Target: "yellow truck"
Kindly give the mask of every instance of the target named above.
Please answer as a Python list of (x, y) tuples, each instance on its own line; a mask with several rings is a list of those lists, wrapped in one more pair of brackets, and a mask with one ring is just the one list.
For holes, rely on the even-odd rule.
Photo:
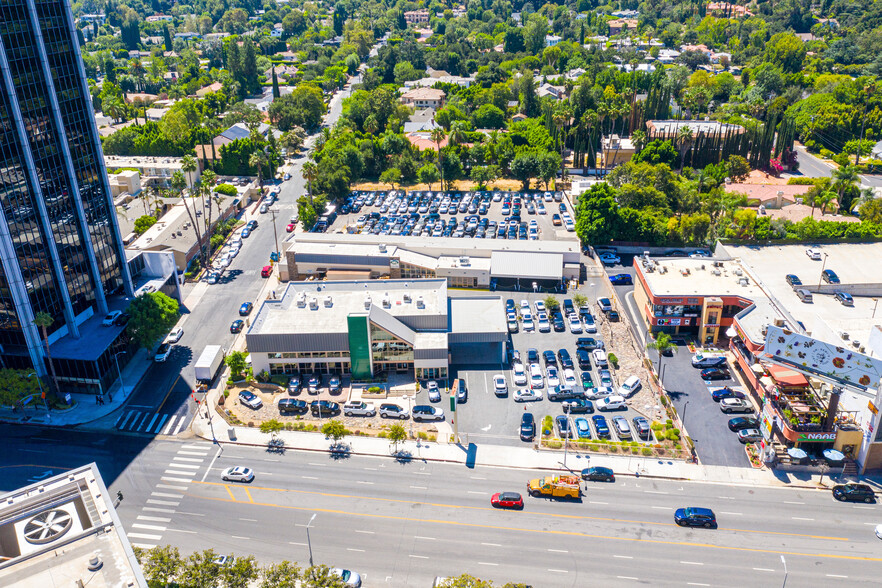
[(534, 497), (545, 496), (557, 498), (571, 498), (578, 499), (581, 494), (579, 477), (575, 476), (548, 476), (543, 478), (538, 478), (530, 480), (527, 486), (529, 494)]

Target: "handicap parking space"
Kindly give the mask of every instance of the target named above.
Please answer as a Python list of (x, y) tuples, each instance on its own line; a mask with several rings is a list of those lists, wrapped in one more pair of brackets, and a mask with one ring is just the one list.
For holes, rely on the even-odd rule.
[(551, 240), (573, 238), (575, 227), (575, 216), (571, 205), (560, 191), (519, 192), (499, 191), (453, 192), (392, 190), (388, 191), (357, 191), (352, 193), (340, 207), (330, 225), (319, 223), (314, 230), (328, 232), (357, 233), (378, 235), (531, 240)]

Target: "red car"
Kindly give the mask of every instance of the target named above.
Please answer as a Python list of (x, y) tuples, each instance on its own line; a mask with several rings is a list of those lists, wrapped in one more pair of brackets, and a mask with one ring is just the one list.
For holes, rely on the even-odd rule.
[(524, 503), (522, 496), (520, 494), (513, 492), (503, 492), (494, 494), (491, 499), (491, 505), (497, 508), (504, 508), (523, 509)]
[(265, 278), (267, 278), (271, 276), (272, 272), (272, 266), (267, 265), (262, 268), (261, 272), (261, 276)]
[(295, 229), (295, 224), (291, 223), (289, 223), (286, 227), (286, 232), (290, 233), (294, 231)]

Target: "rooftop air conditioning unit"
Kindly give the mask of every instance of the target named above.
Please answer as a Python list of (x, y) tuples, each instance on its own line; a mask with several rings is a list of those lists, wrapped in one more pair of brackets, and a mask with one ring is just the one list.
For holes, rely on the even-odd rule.
[(416, 302), (418, 308), (425, 308), (425, 304), (424, 300), (422, 296), (418, 296)]
[(721, 271), (718, 269), (714, 269), (712, 270), (711, 271), (712, 275), (719, 276), (721, 275)]
[(738, 283), (742, 286), (744, 287), (748, 286), (749, 282), (749, 281), (747, 278), (743, 277), (738, 279)]
[(305, 293), (301, 292), (297, 294), (296, 301), (298, 307), (305, 307), (306, 304), (306, 300)]
[(845, 331), (841, 331), (840, 330), (839, 335), (843, 340), (848, 340), (850, 337), (849, 333)]
[(461, 256), (459, 262), (460, 260), (460, 265), (467, 266), (470, 264), (469, 257), (467, 256)]
[(856, 348), (857, 348), (861, 347), (861, 343), (859, 340), (855, 339), (851, 341), (852, 346)]
[(333, 301), (331, 296), (329, 295), (324, 298), (324, 306), (326, 307), (330, 307), (333, 305)]
[(735, 269), (734, 272), (736, 276), (742, 276), (743, 274), (742, 270), (739, 268), (737, 269)]
[(366, 310), (371, 308), (372, 300), (370, 296), (369, 295), (365, 297), (364, 302), (364, 306)]
[(379, 251), (384, 253), (387, 251), (387, 247), (386, 244), (379, 244), (378, 247)]
[(762, 328), (762, 335), (765, 336), (767, 335), (768, 325), (764, 325)]
[(382, 301), (382, 306), (385, 308), (391, 308), (391, 300), (388, 293), (385, 293), (383, 298)]
[(412, 298), (410, 294), (406, 293), (403, 296), (403, 300), (408, 303), (411, 302)]
[(774, 324), (776, 327), (783, 328), (785, 323), (784, 324), (784, 319), (779, 318), (775, 318), (777, 319), (774, 319)]
[(316, 298), (314, 297), (310, 297), (309, 301), (309, 305), (310, 309), (314, 309), (313, 310), (318, 308), (318, 303)]

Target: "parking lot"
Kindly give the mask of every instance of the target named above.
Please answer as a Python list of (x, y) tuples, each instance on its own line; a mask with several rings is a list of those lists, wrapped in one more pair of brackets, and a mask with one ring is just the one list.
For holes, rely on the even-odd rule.
[(569, 203), (561, 192), (507, 192), (503, 191), (455, 192), (406, 192), (402, 191), (374, 192), (354, 192), (340, 208), (328, 226), (317, 224), (316, 230), (329, 232), (367, 233), (376, 235), (533, 240), (550, 240), (573, 238), (575, 227), (573, 212)]
[[(456, 418), (460, 419), (459, 426), (460, 434), (466, 433), (470, 442), (488, 442), (512, 445), (525, 444), (519, 437), (520, 422), (524, 411), (533, 413), (537, 423), (537, 443), (541, 432), (541, 424), (546, 414), (555, 417), (565, 414), (563, 402), (559, 400), (548, 400), (548, 367), (542, 356), (546, 350), (555, 353), (558, 379), (564, 384), (564, 370), (558, 353), (562, 349), (567, 350), (574, 363), (573, 374), (576, 379), (575, 390), (583, 390), (581, 373), (586, 372), (595, 386), (601, 386), (601, 370), (593, 358), (586, 369), (579, 369), (576, 342), (580, 336), (602, 340), (600, 322), (607, 320), (598, 312), (596, 302), (588, 301), (598, 332), (573, 334), (568, 325), (565, 331), (524, 332), (521, 320), (518, 332), (511, 334), (511, 347), (519, 353), (527, 375), (527, 384), (516, 385), (512, 364), (454, 366), (452, 378), (464, 378), (469, 392), (468, 402), (458, 406)], [(539, 357), (538, 365), (542, 375), (542, 387), (534, 389), (542, 394), (542, 399), (519, 403), (513, 398), (517, 389), (530, 389), (528, 352), (531, 348), (537, 350)], [(590, 422), (593, 415), (605, 415), (610, 429), (610, 440), (620, 441), (611, 420), (617, 416), (625, 417), (633, 428), (632, 418), (643, 415), (630, 406), (625, 410), (599, 412), (596, 407), (598, 399), (592, 401), (593, 411), (586, 414), (574, 412), (568, 416), (570, 427), (574, 428), (576, 419), (585, 418)], [(511, 299), (518, 308), (522, 300), (526, 300), (535, 312), (535, 301), (544, 300), (544, 294), (519, 293)], [(498, 373), (505, 378), (507, 395), (499, 397), (495, 394), (494, 376)], [(609, 367), (612, 388), (617, 391), (620, 385), (630, 374), (620, 373)], [(585, 440), (598, 438), (592, 424), (589, 437), (580, 437)], [(421, 392), (416, 401), (422, 402), (426, 400)], [(562, 307), (567, 296), (558, 297)], [(633, 436), (633, 441), (648, 442)], [(552, 435), (557, 437), (558, 431), (556, 426)]]

